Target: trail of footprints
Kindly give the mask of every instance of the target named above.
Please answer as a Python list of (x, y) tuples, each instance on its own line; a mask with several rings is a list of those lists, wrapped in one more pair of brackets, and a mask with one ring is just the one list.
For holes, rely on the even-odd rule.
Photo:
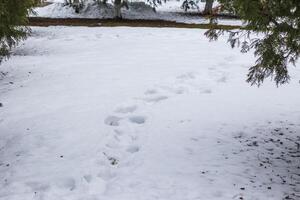
[[(99, 192), (99, 185), (103, 185), (104, 191), (105, 189), (106, 182), (112, 181), (116, 175), (116, 169), (122, 166), (132, 166), (133, 156), (141, 150), (142, 139), (144, 139), (146, 130), (144, 128), (146, 124), (149, 120), (149, 116), (142, 114), (145, 109), (158, 103), (161, 103), (175, 96), (191, 92), (198, 92), (206, 95), (212, 92), (212, 85), (219, 82), (218, 81), (221, 77), (217, 75), (208, 80), (209, 76), (202, 77), (197, 73), (193, 72), (189, 72), (176, 77), (175, 81), (162, 84), (156, 86), (151, 89), (146, 90), (142, 96), (138, 98), (133, 98), (129, 103), (116, 107), (112, 113), (104, 119), (104, 124), (112, 128), (104, 139), (106, 146), (98, 150), (102, 156), (95, 158), (95, 160), (88, 161), (87, 166), (91, 166), (98, 165), (97, 169), (87, 167), (87, 171), (83, 169), (82, 176), (78, 177), (74, 176), (64, 177), (61, 180), (47, 183), (45, 182), (34, 181), (26, 183), (27, 187), (34, 193), (34, 199), (42, 199), (49, 195), (56, 195), (56, 192), (62, 192), (69, 195), (82, 192), (83, 198), (86, 198), (87, 195), (92, 195)], [(86, 188), (88, 192), (83, 192)]]
[(146, 130), (140, 131), (145, 125), (149, 119), (146, 115), (140, 114), (144, 109), (157, 103), (162, 103), (168, 99), (185, 93), (196, 92), (204, 94), (209, 94), (213, 92), (212, 88), (214, 84), (220, 83), (219, 79), (226, 79), (225, 73), (216, 73), (213, 77), (210, 71), (202, 77), (196, 72), (187, 72), (176, 77), (175, 81), (159, 85), (151, 89), (145, 91), (142, 97), (132, 99), (131, 103), (119, 106), (113, 111), (113, 113), (105, 118), (104, 123), (112, 128), (112, 132), (109, 136), (104, 153), (112, 165), (117, 165), (127, 159), (128, 155), (131, 155), (140, 151), (140, 137)]
[[(202, 77), (197, 73), (193, 72), (190, 72), (177, 76), (175, 80), (158, 85), (145, 91), (142, 97), (132, 99), (129, 103), (116, 107), (112, 113), (104, 119), (104, 124), (112, 128), (104, 139), (106, 146), (98, 150), (102, 156), (88, 162), (87, 166), (92, 165), (90, 166), (98, 165), (97, 169), (86, 167), (91, 170), (83, 171), (82, 176), (78, 177), (75, 176), (65, 177), (58, 181), (46, 183), (37, 181), (29, 182), (26, 183), (27, 187), (34, 193), (34, 199), (42, 199), (51, 194), (56, 195), (57, 191), (65, 193), (69, 195), (82, 192), (83, 198), (96, 193), (102, 193), (99, 190), (99, 185), (103, 185), (104, 191), (106, 183), (113, 180), (117, 173), (116, 169), (122, 166), (131, 166), (136, 162), (132, 160), (133, 156), (141, 150), (142, 139), (144, 139), (146, 130), (144, 129), (146, 124), (149, 120), (149, 116), (142, 114), (145, 109), (158, 103), (162, 103), (170, 98), (183, 94), (193, 92), (198, 92), (206, 95), (212, 93), (212, 85), (219, 83), (219, 79), (228, 79), (224, 77), (224, 73), (217, 73), (213, 76), (210, 74), (203, 74), (206, 76)], [(83, 192), (85, 188), (87, 191)]]
[[(99, 193), (99, 185), (103, 185), (104, 192), (106, 183), (114, 180), (118, 172), (115, 169), (126, 166), (131, 166), (133, 156), (141, 150), (141, 141), (145, 136), (145, 130), (142, 130), (149, 119), (149, 117), (140, 113), (148, 107), (163, 102), (177, 95), (193, 92), (199, 92), (204, 94), (208, 94), (212, 92), (211, 88), (206, 85), (207, 79), (202, 80), (198, 73), (190, 72), (178, 76), (173, 84), (167, 83), (164, 85), (159, 85), (151, 89), (146, 90), (142, 97), (132, 99), (129, 103), (116, 107), (112, 113), (104, 119), (104, 123), (111, 128), (111, 131), (109, 132), (105, 142), (106, 146), (98, 151), (103, 155), (93, 160), (88, 164), (92, 166), (96, 164), (98, 167), (96, 171), (85, 171), (81, 177), (64, 177), (56, 183), (29, 182), (25, 184), (32, 190), (35, 199), (43, 199), (48, 191), (55, 195), (57, 191), (64, 193), (69, 195), (82, 192), (84, 198), (93, 196), (95, 192)], [(219, 77), (214, 77), (211, 81), (218, 82)], [(94, 169), (93, 167), (89, 168), (86, 169)]]

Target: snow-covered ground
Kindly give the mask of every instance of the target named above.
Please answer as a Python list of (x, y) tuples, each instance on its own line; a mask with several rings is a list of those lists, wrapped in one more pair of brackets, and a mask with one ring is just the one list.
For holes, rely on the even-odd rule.
[[(183, 0), (167, 0), (166, 2), (162, 1), (162, 4), (158, 5), (160, 4), (157, 5), (156, 10), (160, 11), (177, 12), (183, 12), (185, 11), (181, 8)], [(148, 6), (151, 2), (151, 0), (150, 1), (144, 0), (128, 0), (127, 2), (131, 3), (140, 2), (144, 2), (148, 4)], [(203, 10), (205, 6), (205, 2), (199, 1), (198, 0), (197, 5), (199, 10)], [(47, 0), (44, 2), (55, 3), (65, 3), (65, 0)], [(189, 8), (189, 12), (197, 12), (197, 8), (191, 8), (190, 10)], [(85, 0), (83, 2), (92, 2), (95, 0)], [(214, 2), (214, 6), (218, 6), (219, 5), (218, 2)], [(108, 0), (107, 2), (112, 4), (113, 2), (112, 0)]]
[(232, 50), (225, 42), (227, 38), (222, 38), (217, 42), (211, 43), (203, 36), (204, 30), (156, 28), (124, 28), (48, 27), (50, 28), (33, 28), (33, 35), (15, 50), (10, 60), (2, 63), (1, 70), (8, 74), (0, 79), (0, 101), (3, 105), (0, 109), (0, 200), (216, 200), (242, 199), (251, 200), (300, 199), (300, 101), (299, 66), (291, 69), (292, 83), (277, 88), (267, 80), (261, 88), (251, 87), (245, 81), (247, 69), (255, 60), (251, 54), (242, 54), (237, 50)]
[[(157, 19), (161, 20), (174, 21), (183, 23), (194, 24), (205, 24), (209, 23), (209, 19), (197, 16), (183, 15), (184, 11), (180, 8), (182, 3), (181, 1), (167, 1), (161, 5), (157, 7), (155, 13), (152, 7), (145, 3), (140, 1), (130, 1), (129, 4), (129, 9), (122, 8), (122, 14), (124, 18), (129, 19)], [(39, 7), (34, 9), (35, 13), (36, 14), (31, 16), (41, 17), (60, 18), (100, 18), (98, 19), (107, 18), (114, 18), (114, 9), (112, 4), (103, 5), (99, 5), (91, 0), (87, 2), (85, 6), (78, 15), (72, 7), (64, 5), (63, 1), (55, 0), (54, 3), (44, 7)], [(225, 25), (243, 25), (242, 20), (228, 19), (219, 19), (218, 23)], [(199, 1), (199, 9), (203, 10), (205, 3)], [(191, 12), (197, 12), (197, 10), (191, 10)]]

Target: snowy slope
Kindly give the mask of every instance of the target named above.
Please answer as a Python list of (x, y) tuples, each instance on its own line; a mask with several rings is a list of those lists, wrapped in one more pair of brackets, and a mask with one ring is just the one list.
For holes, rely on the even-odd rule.
[(33, 28), (33, 35), (15, 50), (11, 59), (1, 65), (1, 69), (9, 74), (0, 79), (0, 102), (4, 104), (0, 109), (0, 200), (190, 200), (225, 200), (233, 199), (262, 200), (299, 199), (299, 174), (300, 106), (299, 68), (291, 68), (292, 83), (278, 88), (268, 81), (261, 88), (251, 87), (244, 81), (247, 68), (255, 61), (251, 54), (243, 54), (229, 48), (225, 42), (226, 37), (215, 43), (211, 43), (203, 36), (204, 30), (153, 28), (83, 28), (50, 27), (48, 28)]

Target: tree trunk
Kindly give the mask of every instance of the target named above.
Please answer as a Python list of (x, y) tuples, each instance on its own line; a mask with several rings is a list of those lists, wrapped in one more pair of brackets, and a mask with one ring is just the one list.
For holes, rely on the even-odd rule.
[(214, 0), (206, 0), (205, 8), (203, 12), (203, 14), (212, 14), (212, 12), (213, 4)]
[(114, 2), (115, 16), (113, 16), (117, 19), (122, 19), (121, 9), (122, 5), (122, 0), (115, 0)]
[(80, 1), (78, 0), (73, 0), (73, 5), (72, 5), (75, 10), (76, 13), (79, 13), (80, 11)]

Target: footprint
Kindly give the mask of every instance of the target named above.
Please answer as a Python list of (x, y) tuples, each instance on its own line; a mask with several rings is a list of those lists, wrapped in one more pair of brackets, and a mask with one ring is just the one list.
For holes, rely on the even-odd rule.
[(160, 101), (168, 99), (168, 96), (158, 96), (154, 97), (145, 98), (143, 99), (147, 102), (152, 102), (156, 103)]
[(149, 95), (158, 93), (157, 90), (153, 89), (151, 89), (147, 90), (144, 94)]
[(129, 118), (129, 121), (136, 124), (144, 124), (146, 120), (146, 118), (142, 116), (133, 116)]
[(122, 107), (117, 108), (115, 112), (120, 113), (127, 114), (125, 113), (130, 113), (134, 112), (137, 108), (137, 106), (135, 105), (132, 106)]
[(200, 141), (196, 138), (191, 138), (189, 139), (195, 142)]
[(139, 151), (141, 149), (137, 146), (129, 146), (126, 151), (130, 153), (135, 153)]
[(115, 116), (109, 116), (104, 120), (105, 124), (106, 124), (110, 126), (119, 126), (119, 122), (122, 118)]

